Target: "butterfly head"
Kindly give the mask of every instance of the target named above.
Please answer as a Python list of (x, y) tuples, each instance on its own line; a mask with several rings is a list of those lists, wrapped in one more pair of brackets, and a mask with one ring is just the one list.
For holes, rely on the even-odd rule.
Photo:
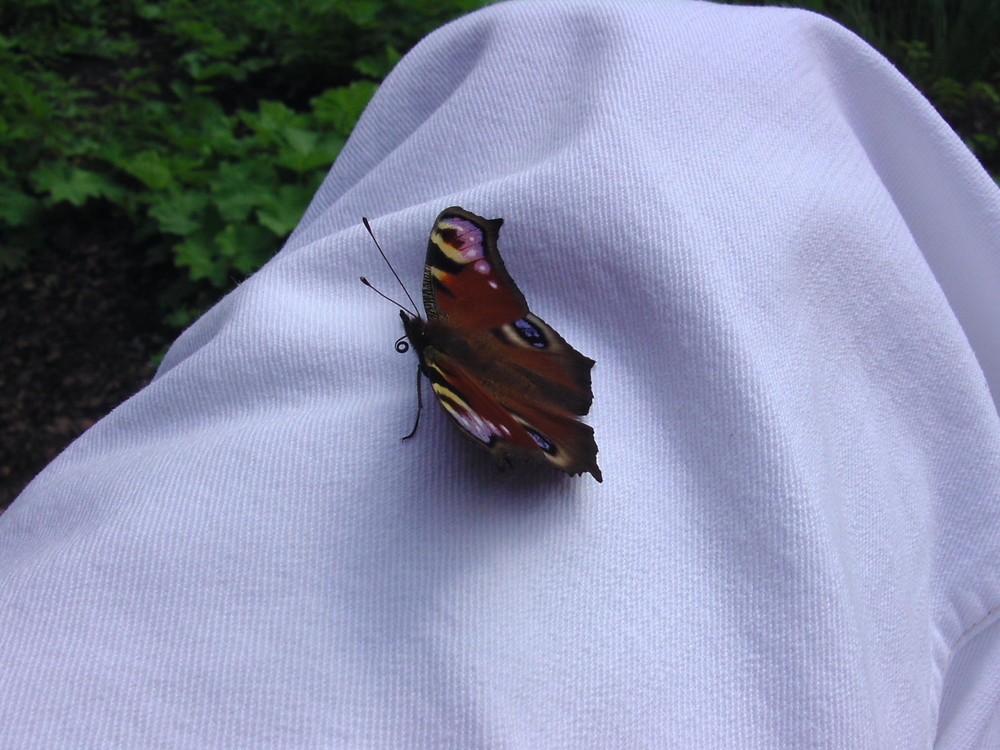
[[(426, 331), (427, 321), (400, 308), (399, 314), (404, 328), (405, 337), (418, 353), (422, 352), (426, 345), (427, 333)], [(402, 338), (397, 344), (397, 351), (404, 352), (409, 348), (404, 345), (401, 349), (400, 344), (403, 342)]]

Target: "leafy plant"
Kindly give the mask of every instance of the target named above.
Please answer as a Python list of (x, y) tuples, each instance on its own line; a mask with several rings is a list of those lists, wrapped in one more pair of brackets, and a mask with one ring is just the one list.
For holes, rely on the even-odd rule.
[(467, 0), (426, 4), (405, 0), (310, 0), (237, 2), (230, 0), (29, 0), (0, 7), (0, 89), (6, 93), (0, 101), (0, 272), (28, 263), (32, 247), (44, 241), (52, 210), (61, 205), (93, 212), (104, 204), (129, 225), (137, 250), (154, 259), (170, 256), (181, 273), (165, 294), (167, 319), (182, 325), (231, 285), (260, 266), (276, 250), (295, 224), (383, 77), (409, 46), (439, 23), (483, 3)]
[[(59, 206), (90, 213), (106, 211), (134, 237), (135, 251), (154, 261), (169, 257), (179, 271), (176, 280), (164, 293), (165, 317), (181, 325), (269, 257), (292, 229), (377, 86), (406, 49), (439, 24), (486, 3), (481, 0), (26, 0), (0, 6), (0, 235), (0, 273), (30, 262), (32, 248), (46, 242)], [(891, 2), (870, 0), (801, 0), (801, 6), (836, 17), (884, 50), (928, 94), (994, 174), (1000, 173), (997, 90), (1000, 83), (1000, 14), (995, 0)]]

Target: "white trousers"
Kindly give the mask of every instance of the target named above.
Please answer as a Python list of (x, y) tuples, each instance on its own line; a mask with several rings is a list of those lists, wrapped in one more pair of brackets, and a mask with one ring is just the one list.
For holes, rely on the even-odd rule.
[[(695, 3), (519, 2), (490, 7), (433, 33), (400, 63), (373, 101), (283, 252), (179, 337), (153, 383), (97, 424), (43, 471), (0, 520), (0, 747), (100, 747), (923, 748), (1000, 747), (1000, 421), (1000, 196), (996, 186), (926, 101), (880, 56), (843, 28), (808, 12)], [(365, 214), (414, 296), (418, 295), (428, 232), (438, 211), (452, 204), (504, 222), (499, 250), (534, 311), (594, 360), (592, 413), (604, 483), (529, 467), (501, 473), (429, 403), (415, 439), (400, 443), (413, 418), (415, 357), (397, 355), (398, 311), (357, 282), (361, 273), (395, 296), (394, 282), (359, 223)]]

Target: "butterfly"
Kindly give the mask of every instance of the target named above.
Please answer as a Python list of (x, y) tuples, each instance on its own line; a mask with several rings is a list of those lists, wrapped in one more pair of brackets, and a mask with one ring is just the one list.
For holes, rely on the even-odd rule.
[[(497, 246), (502, 219), (487, 219), (456, 206), (445, 209), (436, 217), (429, 237), (422, 292), (426, 318), (399, 305), (405, 336), (419, 357), (418, 386), (420, 373), (427, 377), (438, 401), (465, 437), (489, 451), (501, 467), (517, 457), (548, 464), (571, 475), (590, 473), (598, 482), (602, 481), (593, 429), (578, 418), (588, 412), (592, 403), (591, 370), (596, 362), (577, 351), (539, 317), (530, 312), (525, 298), (507, 271)], [(407, 350), (401, 337), (396, 350)]]

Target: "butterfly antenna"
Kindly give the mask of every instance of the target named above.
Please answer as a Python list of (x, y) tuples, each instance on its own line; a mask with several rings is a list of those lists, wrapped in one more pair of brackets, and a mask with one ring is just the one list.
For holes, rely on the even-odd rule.
[(361, 275), (360, 280), (363, 284), (382, 297), (402, 310), (408, 315), (414, 315), (410, 310), (394, 299), (388, 296), (372, 285), (370, 281), (365, 277)]
[(403, 437), (402, 440), (406, 440), (412, 437), (416, 432), (418, 427), (423, 406), (422, 402), (421, 379), (421, 373), (418, 367), (417, 372), (416, 386), (418, 399), (418, 406), (416, 418), (412, 429), (409, 434)]
[[(417, 308), (416, 304), (390, 262), (376, 239), (368, 221), (367, 217), (362, 217), (363, 224), (376, 246), (380, 254), (401, 287), (413, 308), (415, 318), (418, 314), (416, 312)], [(374, 289), (363, 277), (362, 282)], [(396, 304), (402, 308), (402, 305)]]

